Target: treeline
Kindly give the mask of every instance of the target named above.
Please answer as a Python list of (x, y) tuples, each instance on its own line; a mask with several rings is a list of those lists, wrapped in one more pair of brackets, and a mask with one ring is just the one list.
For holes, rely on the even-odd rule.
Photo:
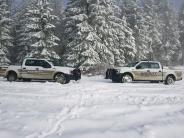
[(53, 61), (58, 64), (76, 67), (90, 67), (98, 65), (120, 66), (126, 63), (141, 59), (157, 60), (167, 65), (179, 65), (184, 64), (184, 3), (177, 14), (169, 0), (101, 0), (68, 0), (66, 7), (63, 0), (25, 0), (16, 8), (12, 8), (12, 1), (8, 0), (0, 0), (0, 65), (4, 64), (17, 63), (21, 62), (26, 57), (46, 58)]

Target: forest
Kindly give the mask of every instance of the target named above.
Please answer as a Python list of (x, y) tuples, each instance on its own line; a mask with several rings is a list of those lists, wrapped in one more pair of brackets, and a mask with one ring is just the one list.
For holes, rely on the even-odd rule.
[(58, 65), (77, 67), (92, 67), (100, 65), (113, 66), (121, 66), (130, 62), (142, 60), (156, 60), (168, 66), (177, 65), (184, 65), (184, 3), (177, 12), (173, 8), (173, 4), (168, 0), (85, 0), (68, 0), (67, 4), (62, 0), (24, 0), (19, 4), (15, 6), (12, 0), (0, 0), (0, 65), (16, 64), (21, 63), (24, 58), (32, 57), (33, 58), (44, 58), (50, 60)]

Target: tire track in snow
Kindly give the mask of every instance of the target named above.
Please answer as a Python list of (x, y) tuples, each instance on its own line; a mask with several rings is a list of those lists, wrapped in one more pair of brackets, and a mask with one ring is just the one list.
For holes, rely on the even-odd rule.
[(48, 131), (46, 133), (45, 131), (38, 133), (31, 134), (25, 137), (28, 138), (44, 138), (56, 132), (60, 126), (62, 122), (69, 118), (70, 114), (70, 110), (69, 108), (65, 108), (60, 112), (61, 113), (56, 116), (51, 119), (52, 122), (53, 120), (53, 118), (54, 118), (58, 119), (54, 122), (57, 122), (52, 126), (50, 127), (53, 128)]
[[(80, 100), (79, 98), (78, 101), (79, 104), (76, 104), (79, 106), (74, 106), (70, 108), (67, 108), (67, 107), (63, 109), (60, 113), (61, 114), (59, 114), (51, 119), (52, 123), (54, 124), (49, 131), (45, 131), (38, 133), (36, 133), (26, 136), (26, 138), (45, 138), (55, 133), (59, 135), (59, 136), (63, 136), (62, 135), (64, 131), (64, 129), (63, 122), (67, 120), (68, 119), (74, 119), (78, 117), (78, 115), (80, 112), (83, 106), (84, 107), (86, 105), (89, 97), (88, 96), (87, 98), (85, 93), (83, 93), (82, 92)], [(55, 118), (58, 120), (54, 121), (53, 121), (53, 118)]]
[[(90, 94), (82, 93), (80, 98), (76, 100), (79, 103), (73, 102), (78, 106), (74, 106), (70, 108), (67, 108), (58, 115), (55, 117), (59, 120), (53, 121), (53, 125), (54, 124), (49, 131), (42, 132), (33, 137), (25, 137), (28, 138), (45, 138), (53, 134), (57, 134), (61, 137), (64, 131), (64, 127), (63, 124), (66, 120), (70, 119), (74, 119), (78, 117), (79, 117), (79, 113), (82, 111), (81, 109), (87, 106), (96, 106), (93, 100), (95, 100), (92, 98), (97, 98), (92, 94)], [(184, 103), (184, 101), (183, 97), (179, 96), (180, 97), (172, 96), (174, 97), (164, 96), (153, 96), (149, 97), (143, 96), (123, 96), (123, 101), (123, 102), (127, 102), (127, 104), (132, 105), (149, 106), (153, 105), (157, 105), (162, 106), (168, 104), (173, 104)], [(122, 102), (122, 99), (119, 101), (116, 99), (120, 97), (115, 96), (117, 97), (110, 97), (117, 102), (114, 103), (120, 104), (118, 103)], [(109, 102), (112, 104), (112, 101)], [(174, 115), (176, 113), (174, 112), (173, 112)], [(164, 123), (164, 119), (162, 122)], [(103, 102), (104, 104), (104, 101), (100, 101)], [(165, 116), (162, 117), (165, 118)], [(97, 105), (99, 105), (98, 103)], [(172, 112), (171, 115), (172, 116)], [(144, 133), (143, 131), (142, 133)]]
[[(63, 122), (69, 118), (70, 118), (71, 114), (72, 111), (68, 108), (65, 108), (64, 111), (61, 112), (56, 118), (58, 119), (54, 125), (53, 124), (52, 129), (47, 132), (40, 132), (42, 133), (35, 138), (44, 138), (58, 131), (58, 130), (61, 126)], [(59, 135), (62, 135), (62, 131), (60, 131)]]
[(121, 97), (120, 95), (119, 99), (120, 97), (120, 103), (122, 98), (123, 99), (122, 102), (123, 100), (126, 104), (133, 105), (143, 105), (147, 106), (156, 105), (161, 105), (168, 104), (172, 105), (179, 104), (183, 104), (184, 102), (184, 96), (123, 96)]
[(157, 134), (154, 130), (154, 128), (158, 128), (156, 127), (163, 128), (163, 130), (165, 126), (174, 126), (172, 125), (176, 123), (180, 123), (184, 122), (184, 108), (182, 108), (177, 111), (175, 111), (168, 113), (167, 112), (165, 113), (161, 116), (155, 119), (154, 122), (146, 124), (147, 125), (143, 125), (145, 126), (141, 128), (141, 133), (142, 131), (143, 138), (154, 138), (158, 137), (155, 135)]
[[(160, 106), (158, 105), (170, 104), (168, 105), (183, 104), (184, 102), (184, 96), (180, 95), (164, 96), (155, 95), (147, 96), (141, 96), (131, 95), (127, 95), (117, 94), (119, 95), (107, 94), (102, 96), (99, 94), (85, 94), (83, 97), (83, 105), (86, 106), (94, 106), (104, 104), (106, 105), (111, 104), (118, 104), (135, 105), (142, 105), (147, 106), (156, 105)], [(78, 95), (71, 97), (74, 101), (76, 99), (73, 97), (79, 97), (79, 95)]]

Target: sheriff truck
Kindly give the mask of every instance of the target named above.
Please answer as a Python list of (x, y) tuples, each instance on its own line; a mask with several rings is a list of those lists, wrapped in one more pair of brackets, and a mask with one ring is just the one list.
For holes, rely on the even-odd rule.
[(175, 82), (176, 81), (182, 80), (182, 71), (178, 70), (170, 69), (167, 67), (163, 67), (160, 62), (154, 61), (141, 61), (137, 62), (128, 64), (125, 66), (116, 68), (108, 69), (107, 68), (106, 75), (106, 79), (110, 79), (114, 82), (129, 83), (135, 81), (142, 81), (159, 82), (164, 82), (164, 84), (169, 85), (173, 85)]
[(79, 69), (69, 68), (71, 67), (66, 67), (54, 66), (52, 63), (45, 59), (27, 58), (25, 58), (21, 66), (8, 66), (0, 67), (0, 76), (6, 77), (8, 81), (15, 81), (19, 79), (21, 79), (25, 81), (31, 81), (32, 79), (37, 80), (53, 80), (57, 82), (62, 84), (66, 84), (70, 82), (70, 80), (74, 80), (76, 81), (81, 79), (81, 72)]

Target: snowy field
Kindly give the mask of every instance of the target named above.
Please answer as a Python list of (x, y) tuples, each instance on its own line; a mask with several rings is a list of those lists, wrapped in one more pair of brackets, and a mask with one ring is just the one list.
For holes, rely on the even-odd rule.
[(52, 82), (16, 82), (10, 83), (0, 77), (0, 138), (184, 138), (184, 81), (176, 82), (175, 86), (167, 86), (162, 84), (142, 83), (123, 84), (113, 83), (109, 80), (105, 80), (100, 76), (96, 77), (85, 77), (79, 82), (72, 82), (66, 85), (62, 85)]

